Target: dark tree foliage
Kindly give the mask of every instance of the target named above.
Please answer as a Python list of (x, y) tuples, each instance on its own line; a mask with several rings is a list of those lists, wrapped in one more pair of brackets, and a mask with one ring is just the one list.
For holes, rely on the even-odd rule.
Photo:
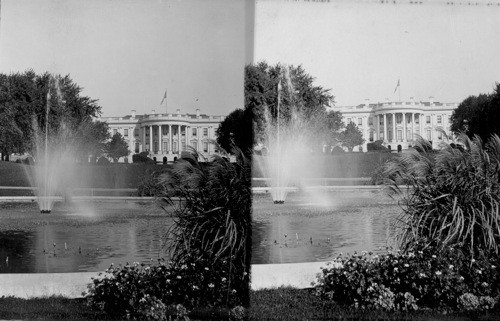
[[(37, 75), (32, 69), (22, 73), (0, 74), (0, 150), (2, 157), (11, 153), (31, 152), (35, 127), (33, 123), (35, 122), (40, 130), (45, 130), (47, 105), (49, 105), (48, 124), (50, 132), (56, 132), (64, 126), (70, 134), (67, 138), (80, 143), (81, 132), (86, 128), (92, 131), (91, 123), (100, 113), (101, 106), (97, 105), (97, 101), (85, 96), (81, 96), (82, 88), (75, 84), (69, 76), (54, 76), (48, 73)], [(100, 143), (109, 138), (104, 131), (99, 130), (100, 136), (90, 135)]]
[(340, 138), (342, 146), (347, 147), (349, 152), (352, 152), (353, 148), (357, 146), (362, 145), (365, 141), (362, 133), (355, 124), (351, 122), (347, 125), (345, 130), (341, 133)]
[(116, 133), (111, 139), (111, 141), (107, 144), (106, 149), (106, 154), (113, 159), (114, 162), (118, 162), (119, 158), (127, 156), (131, 153), (130, 152), (128, 148), (128, 144), (121, 134), (120, 133)]
[(473, 138), (476, 134), (480, 137), (482, 141), (488, 141), (493, 134), (500, 135), (500, 83), (497, 83), (493, 92), (489, 94), (480, 94), (477, 96), (470, 96), (463, 101), (453, 113), (451, 119), (451, 130), (456, 134), (463, 132), (470, 138)]
[(225, 151), (231, 151), (233, 146), (238, 146), (247, 156), (251, 155), (253, 144), (253, 130), (251, 109), (244, 110), (240, 109), (236, 109), (227, 116), (217, 129), (217, 142)]

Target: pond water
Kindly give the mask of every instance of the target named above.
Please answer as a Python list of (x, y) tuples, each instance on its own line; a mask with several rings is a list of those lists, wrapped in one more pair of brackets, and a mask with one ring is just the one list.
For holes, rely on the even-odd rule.
[(372, 251), (376, 253), (386, 251), (387, 245), (395, 248), (394, 237), (395, 229), (394, 225), (401, 209), (396, 200), (389, 197), (382, 191), (354, 191), (331, 192), (311, 195), (295, 193), (289, 195), (284, 205), (272, 204), (269, 194), (255, 195), (253, 202), (253, 231), (252, 240), (253, 246), (252, 263), (292, 263), (322, 261), (333, 259), (341, 253), (345, 254), (364, 251)]
[[(155, 261), (163, 255), (164, 237), (172, 222), (169, 214), (152, 202), (101, 202), (87, 203), (75, 202), (70, 206), (57, 202), (52, 214), (40, 214), (36, 203), (0, 203), (0, 273), (30, 273), (102, 271), (109, 267), (111, 263), (120, 264)], [(253, 206), (252, 264), (322, 261), (333, 258), (340, 252), (350, 252), (366, 250), (377, 250), (381, 246), (391, 245), (394, 229), (392, 225), (400, 209), (395, 201), (380, 192), (331, 192), (323, 194), (321, 202), (306, 194), (291, 193), (284, 205), (275, 205), (268, 194), (254, 196)]]

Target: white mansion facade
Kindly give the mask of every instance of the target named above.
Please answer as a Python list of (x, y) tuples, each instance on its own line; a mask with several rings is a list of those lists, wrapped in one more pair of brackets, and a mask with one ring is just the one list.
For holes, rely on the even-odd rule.
[(447, 135), (451, 134), (450, 127), (451, 123), (450, 118), (454, 109), (459, 105), (455, 103), (444, 103), (434, 102), (431, 96), (428, 102), (415, 102), (413, 98), (406, 102), (397, 102), (371, 103), (367, 100), (365, 104), (354, 106), (334, 107), (333, 110), (341, 112), (344, 123), (347, 124), (353, 122), (363, 134), (365, 142), (362, 146), (355, 147), (353, 151), (367, 151), (367, 144), (378, 140), (382, 140), (384, 146), (392, 150), (403, 150), (413, 146), (417, 134), (432, 143), (433, 148), (439, 148), (440, 143), (444, 140), (442, 132), (443, 130)]
[(158, 162), (173, 161), (179, 158), (181, 152), (186, 150), (189, 145), (205, 157), (209, 157), (218, 152), (214, 144), (210, 143), (216, 139), (216, 131), (225, 116), (212, 116), (201, 114), (199, 109), (196, 110), (196, 114), (181, 114), (179, 108), (175, 114), (165, 114), (157, 113), (153, 110), (152, 114), (137, 115), (134, 109), (130, 115), (122, 117), (103, 117), (98, 120), (108, 122), (111, 136), (119, 132), (128, 143), (130, 153), (126, 160), (122, 157), (120, 161), (132, 162), (132, 155), (142, 152), (148, 152), (150, 158), (154, 159)]

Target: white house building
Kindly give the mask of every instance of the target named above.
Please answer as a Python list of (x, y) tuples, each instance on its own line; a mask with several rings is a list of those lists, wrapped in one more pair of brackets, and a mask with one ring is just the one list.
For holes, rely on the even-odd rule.
[(134, 109), (130, 115), (119, 117), (103, 117), (98, 120), (108, 122), (111, 137), (116, 133), (120, 133), (128, 143), (129, 149), (131, 152), (126, 161), (123, 157), (120, 161), (132, 162), (132, 155), (141, 152), (147, 151), (150, 158), (155, 159), (159, 162), (173, 161), (180, 157), (181, 152), (187, 150), (187, 146), (191, 146), (200, 154), (207, 158), (218, 152), (215, 146), (210, 142), (216, 140), (216, 131), (220, 123), (224, 120), (225, 116), (212, 116), (201, 114), (199, 109), (196, 110), (196, 114), (181, 114), (179, 108), (175, 114), (165, 114), (157, 113), (153, 110), (151, 114), (137, 115)]
[(361, 146), (355, 147), (353, 151), (367, 151), (367, 144), (379, 140), (383, 140), (383, 145), (392, 150), (402, 150), (412, 146), (417, 135), (421, 136), (432, 143), (433, 148), (438, 148), (444, 138), (441, 129), (449, 136), (451, 133), (450, 129), (451, 123), (450, 118), (454, 109), (459, 105), (455, 103), (446, 103), (434, 102), (433, 98), (429, 97), (429, 102), (416, 101), (412, 98), (407, 102), (393, 102), (387, 101), (383, 103), (370, 103), (368, 99), (364, 104), (356, 106), (350, 106), (334, 107), (333, 110), (341, 112), (345, 125), (353, 121), (364, 135), (365, 143)]

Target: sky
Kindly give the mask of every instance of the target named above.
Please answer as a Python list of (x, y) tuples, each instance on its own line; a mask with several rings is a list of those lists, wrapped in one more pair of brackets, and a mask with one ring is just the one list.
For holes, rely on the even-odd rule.
[[(0, 73), (21, 72), (31, 68), (38, 73), (47, 72), (69, 76), (84, 90), (81, 94), (99, 100), (103, 116), (123, 116), (135, 109), (138, 114), (149, 113), (153, 110), (172, 113), (179, 109), (184, 113), (194, 113), (199, 108), (202, 113), (213, 115), (225, 115), (237, 108), (243, 108), (243, 76), (244, 66), (252, 61), (252, 47), (253, 7), (243, 0), (36, 0), (1, 0), (0, 39)], [(167, 90), (167, 101), (160, 105)]]
[[(500, 81), (500, 1), (475, 0), (479, 5), (468, 6), (468, 1), (454, 1), (453, 6), (439, 0), (423, 0), (421, 4), (410, 4), (410, 1), (379, 1), (341, 0), (318, 2), (298, 0), (256, 0), (255, 25), (254, 61), (266, 61), (271, 64), (279, 63), (303, 66), (306, 71), (316, 79), (315, 84), (331, 89), (337, 106), (365, 104), (365, 98), (375, 103), (387, 100), (409, 100), (411, 96), (417, 101), (428, 101), (431, 95), (436, 102), (459, 103), (469, 96), (492, 92), (495, 82)], [(397, 89), (398, 79), (401, 85)]]

